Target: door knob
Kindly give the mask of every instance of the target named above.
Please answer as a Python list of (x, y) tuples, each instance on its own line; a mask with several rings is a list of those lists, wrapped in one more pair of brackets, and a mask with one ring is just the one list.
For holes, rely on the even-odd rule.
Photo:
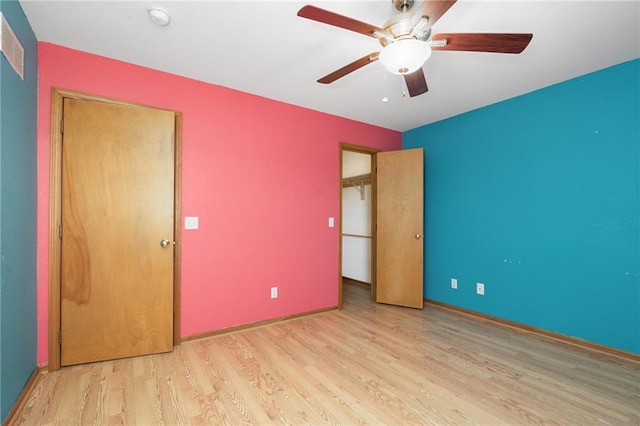
[(422, 238), (422, 235), (419, 233), (418, 232), (415, 236), (415, 239), (419, 239), (418, 240)]
[(164, 240), (161, 240), (160, 245), (162, 248), (166, 248), (170, 243), (170, 241), (166, 239), (162, 239)]

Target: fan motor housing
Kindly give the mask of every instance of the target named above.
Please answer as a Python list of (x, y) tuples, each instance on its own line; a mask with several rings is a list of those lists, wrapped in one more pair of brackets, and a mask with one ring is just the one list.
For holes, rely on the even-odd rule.
[(428, 17), (424, 16), (420, 16), (416, 21), (416, 16), (409, 12), (403, 12), (391, 18), (384, 24), (384, 28), (393, 38), (393, 40), (389, 40), (385, 38), (378, 39), (381, 45), (385, 46), (394, 41), (405, 38), (413, 38), (424, 41), (428, 41), (431, 35), (431, 30)]

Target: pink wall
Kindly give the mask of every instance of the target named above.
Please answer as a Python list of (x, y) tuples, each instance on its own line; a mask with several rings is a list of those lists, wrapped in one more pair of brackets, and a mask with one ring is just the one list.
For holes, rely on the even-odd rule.
[[(48, 361), (48, 235), (50, 114), (51, 88), (56, 87), (183, 112), (183, 216), (200, 216), (200, 230), (183, 230), (182, 263), (182, 335), (186, 336), (224, 328), (337, 305), (338, 255), (338, 228), (327, 228), (328, 216), (339, 217), (339, 145), (341, 141), (388, 150), (401, 149), (401, 133), (321, 113), (248, 94), (46, 43), (39, 43), (38, 168), (38, 364)], [(270, 300), (269, 287), (279, 286), (279, 299)]]

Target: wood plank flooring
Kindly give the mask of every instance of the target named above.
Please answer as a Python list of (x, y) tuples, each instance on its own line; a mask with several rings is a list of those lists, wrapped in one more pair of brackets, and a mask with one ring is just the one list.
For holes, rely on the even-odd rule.
[(493, 325), (428, 305), (423, 311), (370, 303), (367, 289), (355, 286), (344, 286), (344, 309), (229, 334), (184, 343), (171, 353), (69, 367), (53, 373), (42, 373), (10, 424), (39, 425), (129, 424), (133, 425), (306, 424), (477, 424), (640, 425), (640, 364), (565, 345), (513, 329)]

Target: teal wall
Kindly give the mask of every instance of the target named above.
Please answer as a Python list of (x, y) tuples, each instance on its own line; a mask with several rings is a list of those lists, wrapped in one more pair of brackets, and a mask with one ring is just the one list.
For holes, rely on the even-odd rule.
[[(403, 148), (423, 147), (425, 153), (425, 297), (433, 300), (631, 352), (640, 353), (640, 60), (635, 60), (407, 132), (403, 134)], [(475, 295), (475, 282), (485, 283), (485, 296)], [(450, 288), (450, 278), (458, 278), (458, 291)]]
[(0, 61), (0, 286), (0, 418), (4, 420), (36, 366), (36, 141), (37, 71), (37, 41), (19, 4), (16, 0), (0, 0), (0, 10), (25, 49), (25, 81), (21, 80), (2, 54)]

